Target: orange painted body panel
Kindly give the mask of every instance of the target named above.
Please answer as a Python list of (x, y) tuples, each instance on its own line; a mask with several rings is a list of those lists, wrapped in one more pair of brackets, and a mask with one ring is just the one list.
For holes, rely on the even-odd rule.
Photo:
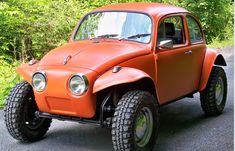
[(191, 75), (192, 68), (191, 67), (192, 63), (191, 60), (192, 58), (188, 56), (185, 56), (184, 53), (185, 52), (190, 48), (186, 47), (184, 48), (178, 49), (171, 51), (167, 51), (158, 53), (158, 58), (157, 63), (158, 69), (157, 78), (158, 76), (157, 84), (157, 88), (159, 95), (159, 99), (161, 103), (166, 103), (176, 98), (184, 95), (195, 90), (193, 83), (194, 83), (194, 79)]
[[(188, 46), (185, 47), (172, 50), (160, 52), (158, 53), (157, 68), (158, 66), (157, 79), (157, 88), (159, 96), (159, 100), (161, 104), (164, 104), (177, 98), (196, 91), (199, 89), (199, 85), (201, 77), (201, 69), (205, 52), (205, 45), (202, 44), (201, 47), (199, 44), (200, 49), (195, 49), (194, 47)], [(192, 51), (192, 55), (185, 55), (185, 52), (189, 51), (190, 50)]]
[[(157, 57), (158, 56), (156, 60), (157, 64), (157, 87), (159, 102), (159, 104), (165, 104), (171, 101), (186, 95), (194, 92), (198, 90), (201, 76), (201, 70), (206, 49), (205, 40), (200, 43), (196, 44), (190, 44), (188, 29), (186, 19), (186, 15), (183, 13), (178, 13), (177, 16), (181, 17), (185, 33), (184, 37), (186, 43), (174, 46), (172, 49), (162, 49), (156, 48)], [(161, 21), (168, 17), (174, 16), (171, 14), (162, 17)], [(185, 53), (192, 50), (192, 54), (188, 55)]]
[(178, 12), (189, 12), (183, 8), (174, 6), (169, 4), (157, 3), (148, 3), (144, 2), (134, 3), (129, 2), (131, 3), (114, 4), (106, 6), (101, 7), (96, 9), (95, 11), (115, 10), (122, 11), (133, 11), (146, 13), (152, 16), (158, 15), (161, 14), (180, 13)]
[(157, 69), (156, 62), (155, 62), (153, 53), (150, 53), (150, 54), (137, 57), (133, 58), (119, 64), (119, 66), (126, 67), (132, 67), (132, 68), (140, 70), (147, 74), (155, 83), (156, 81), (156, 73)]
[(78, 71), (82, 72), (87, 75), (90, 79), (97, 77), (97, 74), (91, 70), (88, 74), (88, 70), (82, 69), (63, 67), (46, 66), (42, 66), (38, 67), (37, 64), (31, 66), (27, 64), (24, 64), (17, 68), (17, 72), (28, 82), (31, 83), (32, 75), (37, 71), (42, 71), (46, 72), (47, 78), (47, 85), (46, 90), (42, 92), (38, 92), (34, 90), (35, 99), (38, 107), (39, 107), (40, 111), (50, 113), (74, 116), (87, 117), (87, 118), (91, 117), (95, 114), (96, 106), (96, 99), (95, 95), (90, 88), (82, 97), (74, 96), (68, 89), (67, 81), (71, 75), (78, 72)]
[(212, 69), (215, 61), (218, 55), (221, 55), (218, 50), (214, 49), (212, 49), (208, 48), (206, 52), (203, 65), (202, 70), (201, 79), (200, 84), (199, 91), (201, 91), (206, 88), (207, 82), (208, 80)]
[[(95, 43), (90, 40), (79, 41), (72, 43), (67, 44), (59, 48), (53, 50), (43, 57), (38, 66), (43, 66), (48, 65), (55, 66), (62, 65), (63, 61), (67, 56), (71, 56), (71, 58), (65, 66), (72, 67), (80, 67), (89, 69), (97, 72), (101, 74), (116, 65), (122, 62), (137, 56), (145, 55), (151, 53), (150, 47), (149, 49), (146, 44), (136, 43), (137, 42), (121, 41), (107, 39), (102, 41), (101, 39), (99, 43)], [(62, 51), (65, 50), (67, 51)]]
[(137, 81), (143, 78), (151, 78), (149, 75), (142, 71), (137, 69), (127, 67), (123, 67), (118, 73), (113, 73), (112, 70), (110, 70), (105, 73), (95, 81), (93, 91), (93, 93), (95, 93), (108, 87), (115, 85), (121, 84), (128, 83), (132, 82)]
[[(38, 92), (34, 90), (35, 98), (40, 111), (54, 114), (58, 114), (74, 116), (84, 117), (89, 118), (94, 116), (96, 109), (96, 95), (92, 93), (92, 88), (93, 82), (98, 75), (96, 72), (82, 68), (76, 68), (64, 66), (41, 66), (37, 69), (46, 73), (47, 79), (47, 85), (46, 89), (42, 92)], [(77, 96), (72, 94), (69, 90), (68, 85), (68, 79), (75, 73), (82, 73), (87, 76), (89, 80), (89, 84), (90, 86), (87, 92), (81, 96)]]
[[(75, 30), (68, 44), (51, 51), (41, 59), (39, 63), (31, 66), (27, 64), (20, 66), (16, 71), (23, 76), (25, 80), (31, 83), (32, 75), (37, 71), (42, 71), (46, 73), (47, 83), (46, 89), (41, 92), (34, 91), (35, 99), (40, 111), (49, 113), (88, 118), (94, 117), (96, 110), (96, 93), (104, 89), (115, 85), (137, 81), (143, 78), (150, 78), (156, 87), (156, 95), (160, 104), (166, 103), (193, 91), (202, 90), (206, 84), (212, 67), (216, 57), (215, 52), (211, 50), (207, 51), (204, 63), (203, 64), (204, 55), (206, 50), (205, 43), (193, 46), (190, 45), (190, 41), (186, 41), (185, 47), (179, 48), (175, 48), (171, 50), (160, 50), (156, 48), (157, 28), (161, 20), (165, 15), (175, 13), (189, 13), (184, 9), (170, 5), (155, 3), (128, 3), (124, 4), (118, 4), (102, 7), (94, 11), (111, 11), (115, 10), (122, 11), (132, 11), (145, 13), (151, 16), (153, 23), (152, 40), (149, 44), (145, 44), (131, 41), (110, 39), (101, 39), (97, 42), (90, 40), (86, 40), (76, 41), (72, 38), (76, 32)], [(89, 82), (89, 87), (87, 92), (80, 96), (73, 95), (68, 88), (68, 82), (72, 75), (78, 73), (86, 75)], [(122, 69), (116, 73), (112, 73), (112, 68), (117, 65), (122, 66)], [(193, 50), (193, 56), (187, 56), (183, 54), (189, 50)], [(188, 32), (186, 32), (186, 38), (189, 37)], [(64, 63), (67, 57), (67, 64)], [(202, 65), (204, 69), (201, 71)]]

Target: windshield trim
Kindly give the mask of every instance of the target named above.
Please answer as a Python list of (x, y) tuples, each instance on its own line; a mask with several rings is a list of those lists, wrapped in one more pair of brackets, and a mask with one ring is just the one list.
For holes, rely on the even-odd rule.
[[(149, 17), (151, 21), (152, 26), (151, 29), (152, 27), (151, 32), (150, 39), (148, 43), (139, 41), (126, 39), (122, 39), (122, 41), (129, 41), (145, 44), (150, 44), (152, 41), (153, 31), (154, 27), (153, 22), (154, 24), (153, 19), (153, 17), (149, 14), (144, 12), (138, 11), (122, 10), (96, 10), (98, 11), (93, 11), (89, 13), (88, 13), (85, 15), (79, 20), (78, 24), (75, 28), (75, 30), (72, 35), (72, 40), (76, 42), (76, 41), (80, 41), (89, 40), (89, 39), (76, 40), (75, 37), (80, 27), (81, 23), (83, 23), (84, 19), (89, 15), (102, 12), (120, 12), (135, 13), (143, 14)], [(119, 40), (116, 38), (107, 38), (110, 39), (115, 39)]]

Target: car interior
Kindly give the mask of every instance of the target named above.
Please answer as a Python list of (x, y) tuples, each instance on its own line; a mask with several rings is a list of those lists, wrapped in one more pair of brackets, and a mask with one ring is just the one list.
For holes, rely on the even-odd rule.
[(183, 44), (184, 42), (184, 37), (183, 26), (179, 29), (180, 28), (176, 28), (175, 24), (172, 22), (162, 22), (159, 27), (158, 30), (158, 45), (159, 45), (161, 41), (168, 40), (172, 40), (173, 44), (175, 45), (179, 44)]

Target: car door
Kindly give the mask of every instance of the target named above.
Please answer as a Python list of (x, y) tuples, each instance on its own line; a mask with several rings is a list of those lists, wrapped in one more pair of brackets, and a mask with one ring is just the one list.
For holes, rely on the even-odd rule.
[(204, 35), (200, 24), (195, 17), (191, 16), (193, 15), (188, 14), (186, 17), (187, 24), (189, 37), (190, 46), (190, 50), (191, 50), (193, 54), (192, 57), (192, 67), (194, 68), (195, 72), (194, 79), (195, 77), (195, 82), (194, 84), (197, 89), (199, 89), (199, 84), (201, 79), (201, 75), (203, 64), (204, 59), (206, 51), (206, 44)]
[[(198, 88), (198, 80), (197, 82), (198, 76), (197, 71), (195, 64), (194, 53), (190, 44), (187, 25), (186, 18), (185, 14), (174, 14), (176, 15), (165, 16), (161, 21), (158, 27), (156, 55), (157, 67), (157, 86), (158, 96), (160, 104), (164, 104), (193, 92)], [(165, 41), (170, 39), (173, 43), (173, 48), (164, 48), (160, 47), (160, 43)]]

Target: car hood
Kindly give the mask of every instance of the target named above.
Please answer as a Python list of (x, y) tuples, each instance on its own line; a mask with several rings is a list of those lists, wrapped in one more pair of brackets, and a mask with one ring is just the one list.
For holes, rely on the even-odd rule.
[(81, 41), (67, 44), (61, 47), (55, 49), (46, 54), (40, 61), (39, 66), (65, 66), (85, 68), (101, 73), (111, 68), (116, 65), (125, 61), (132, 58), (150, 53), (152, 51), (149, 49), (147, 49), (147, 45), (139, 43), (134, 42), (111, 40), (110, 41), (106, 40), (95, 42), (91, 40), (87, 41)]

